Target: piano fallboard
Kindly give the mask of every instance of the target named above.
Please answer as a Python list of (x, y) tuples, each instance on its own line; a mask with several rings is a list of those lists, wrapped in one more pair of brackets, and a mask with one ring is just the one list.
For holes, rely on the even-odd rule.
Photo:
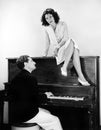
[(39, 92), (43, 92), (42, 93), (51, 91), (51, 92), (56, 95), (60, 95), (63, 96), (61, 95), (66, 96), (79, 96), (77, 97), (82, 96), (86, 96), (84, 97), (88, 96), (92, 98), (91, 96), (93, 96), (94, 88), (94, 86), (81, 86), (77, 85), (73, 86), (74, 85), (69, 85), (55, 84), (44, 84), (40, 83), (38, 84)]

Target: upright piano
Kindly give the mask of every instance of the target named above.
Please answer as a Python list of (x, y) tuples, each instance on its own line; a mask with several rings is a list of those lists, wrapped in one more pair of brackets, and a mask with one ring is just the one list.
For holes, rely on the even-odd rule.
[[(48, 98), (43, 100), (40, 100), (40, 107), (43, 107), (49, 110), (55, 115), (57, 115), (60, 119), (64, 130), (98, 130), (99, 128), (99, 70), (99, 56), (84, 56), (80, 57), (80, 58), (82, 70), (85, 77), (91, 85), (89, 86), (83, 86), (78, 83), (78, 77), (72, 62), (72, 60), (71, 60), (67, 69), (68, 75), (67, 77), (62, 76), (61, 73), (60, 69), (62, 65), (57, 65), (56, 63), (56, 59), (53, 57), (32, 57), (32, 58), (36, 63), (36, 70), (32, 71), (32, 75), (36, 76), (36, 77), (38, 81), (38, 87), (40, 95), (47, 93), (45, 92), (50, 92), (51, 94), (52, 95)], [(17, 74), (21, 71), (16, 67), (16, 59), (18, 58), (7, 58), (8, 62), (8, 82), (10, 82), (15, 76)]]

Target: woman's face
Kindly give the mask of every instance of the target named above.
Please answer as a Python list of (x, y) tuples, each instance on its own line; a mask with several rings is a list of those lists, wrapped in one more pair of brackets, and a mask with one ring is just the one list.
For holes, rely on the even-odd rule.
[(46, 14), (45, 17), (46, 21), (51, 25), (54, 25), (55, 21), (53, 15), (51, 14)]

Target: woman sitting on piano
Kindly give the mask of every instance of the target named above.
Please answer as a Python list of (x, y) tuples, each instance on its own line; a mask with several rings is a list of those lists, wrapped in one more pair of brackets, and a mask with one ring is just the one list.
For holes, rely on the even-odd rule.
[(81, 67), (79, 55), (79, 49), (77, 45), (68, 35), (68, 31), (66, 23), (62, 21), (60, 21), (60, 18), (57, 12), (54, 10), (50, 8), (47, 8), (43, 13), (41, 19), (42, 24), (45, 28), (46, 44), (45, 56), (54, 56), (56, 57), (57, 65), (63, 63), (63, 66), (61, 68), (61, 73), (63, 76), (67, 76), (67, 69), (69, 62), (72, 56), (73, 58), (73, 64), (77, 72), (78, 76), (78, 80), (81, 85), (88, 86), (90, 85), (86, 79), (85, 78), (82, 72)]

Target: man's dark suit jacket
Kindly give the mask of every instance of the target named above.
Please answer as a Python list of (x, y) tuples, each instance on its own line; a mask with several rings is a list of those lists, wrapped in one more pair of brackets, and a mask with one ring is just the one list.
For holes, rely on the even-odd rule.
[(11, 81), (9, 90), (8, 94), (10, 97), (10, 103), (9, 107), (10, 111), (10, 122), (13, 123), (19, 123), (24, 122), (30, 119), (35, 116), (38, 112), (38, 93), (37, 82), (36, 78), (31, 75), (28, 71), (24, 70), (23, 70)]

